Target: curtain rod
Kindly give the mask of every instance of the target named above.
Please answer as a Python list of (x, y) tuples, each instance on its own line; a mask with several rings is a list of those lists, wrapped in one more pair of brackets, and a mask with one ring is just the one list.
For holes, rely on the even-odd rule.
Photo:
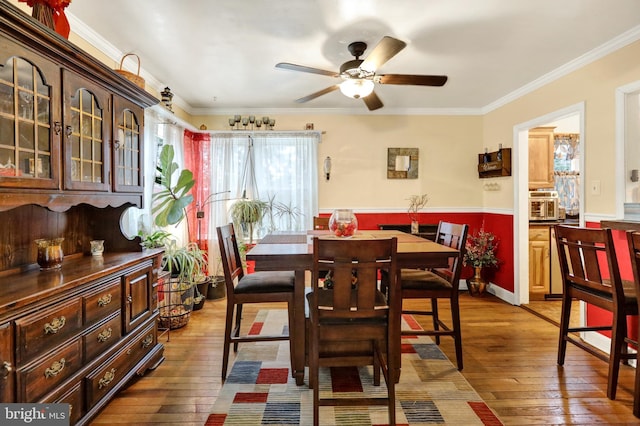
[(274, 134), (300, 134), (311, 135), (315, 134), (317, 135), (326, 134), (326, 131), (312, 130), (265, 130), (261, 131), (241, 130), (213, 130), (209, 131), (199, 131), (202, 133), (209, 133), (213, 135), (243, 135), (256, 136)]

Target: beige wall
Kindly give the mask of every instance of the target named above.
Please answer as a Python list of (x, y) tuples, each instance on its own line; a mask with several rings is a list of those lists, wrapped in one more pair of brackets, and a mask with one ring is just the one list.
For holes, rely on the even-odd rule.
[[(477, 172), (477, 154), (481, 152), (482, 117), (476, 116), (396, 116), (374, 115), (275, 115), (277, 130), (302, 130), (306, 123), (314, 123), (314, 128), (324, 132), (319, 149), (319, 169), (322, 170), (322, 161), (327, 155), (332, 158), (331, 181), (319, 180), (319, 205), (321, 210), (328, 210), (339, 207), (349, 207), (358, 210), (406, 210), (407, 198), (414, 194), (429, 193), (430, 200), (425, 210), (466, 211), (482, 206), (482, 193)], [(389, 147), (419, 148), (419, 179), (387, 179), (387, 151)], [(228, 130), (228, 116), (209, 117), (195, 117), (190, 121), (197, 127), (204, 123), (211, 130)]]
[[(582, 153), (585, 157), (585, 168), (582, 181), (587, 185), (594, 180), (601, 181), (601, 194), (598, 196), (586, 191), (585, 212), (589, 214), (615, 215), (615, 171), (617, 166), (615, 162), (615, 92), (618, 87), (640, 80), (640, 42), (636, 42), (543, 87), (496, 110), (486, 114), (483, 118), (484, 141), (504, 141), (512, 147), (512, 135), (514, 126), (581, 102), (585, 103), (585, 132), (582, 142)], [(513, 195), (505, 191), (501, 194), (505, 205), (513, 199)]]

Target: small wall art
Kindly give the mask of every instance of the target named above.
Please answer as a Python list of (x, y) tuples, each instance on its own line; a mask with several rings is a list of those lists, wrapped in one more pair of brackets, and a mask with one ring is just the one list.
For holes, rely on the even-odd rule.
[(418, 179), (419, 150), (418, 148), (388, 148), (387, 177), (389, 179)]

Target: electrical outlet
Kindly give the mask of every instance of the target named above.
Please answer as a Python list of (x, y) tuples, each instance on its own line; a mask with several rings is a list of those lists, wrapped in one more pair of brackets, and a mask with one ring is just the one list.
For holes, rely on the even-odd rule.
[(591, 194), (594, 195), (600, 195), (601, 191), (601, 187), (600, 182), (599, 180), (593, 180), (591, 183)]

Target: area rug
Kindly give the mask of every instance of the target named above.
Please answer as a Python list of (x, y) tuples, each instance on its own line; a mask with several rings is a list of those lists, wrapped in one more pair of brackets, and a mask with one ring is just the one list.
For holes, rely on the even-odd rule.
[[(262, 342), (241, 344), (231, 370), (209, 415), (206, 426), (238, 425), (312, 425), (312, 392), (307, 385), (297, 386), (290, 372), (288, 342)], [(502, 423), (432, 340), (426, 336), (402, 336), (402, 369), (400, 382), (396, 387), (396, 425), (502, 425)], [(368, 395), (387, 395), (383, 378), (380, 386), (372, 386), (372, 367), (356, 368), (323, 368), (320, 372), (321, 394), (326, 397), (333, 393), (338, 397), (347, 393), (364, 393)], [(385, 406), (366, 407), (320, 407), (320, 422), (324, 425), (377, 426), (388, 425), (388, 414)], [(286, 331), (287, 310), (261, 310), (251, 328), (251, 333), (273, 334)], [(403, 316), (403, 328), (420, 329), (418, 323), (410, 316)]]

